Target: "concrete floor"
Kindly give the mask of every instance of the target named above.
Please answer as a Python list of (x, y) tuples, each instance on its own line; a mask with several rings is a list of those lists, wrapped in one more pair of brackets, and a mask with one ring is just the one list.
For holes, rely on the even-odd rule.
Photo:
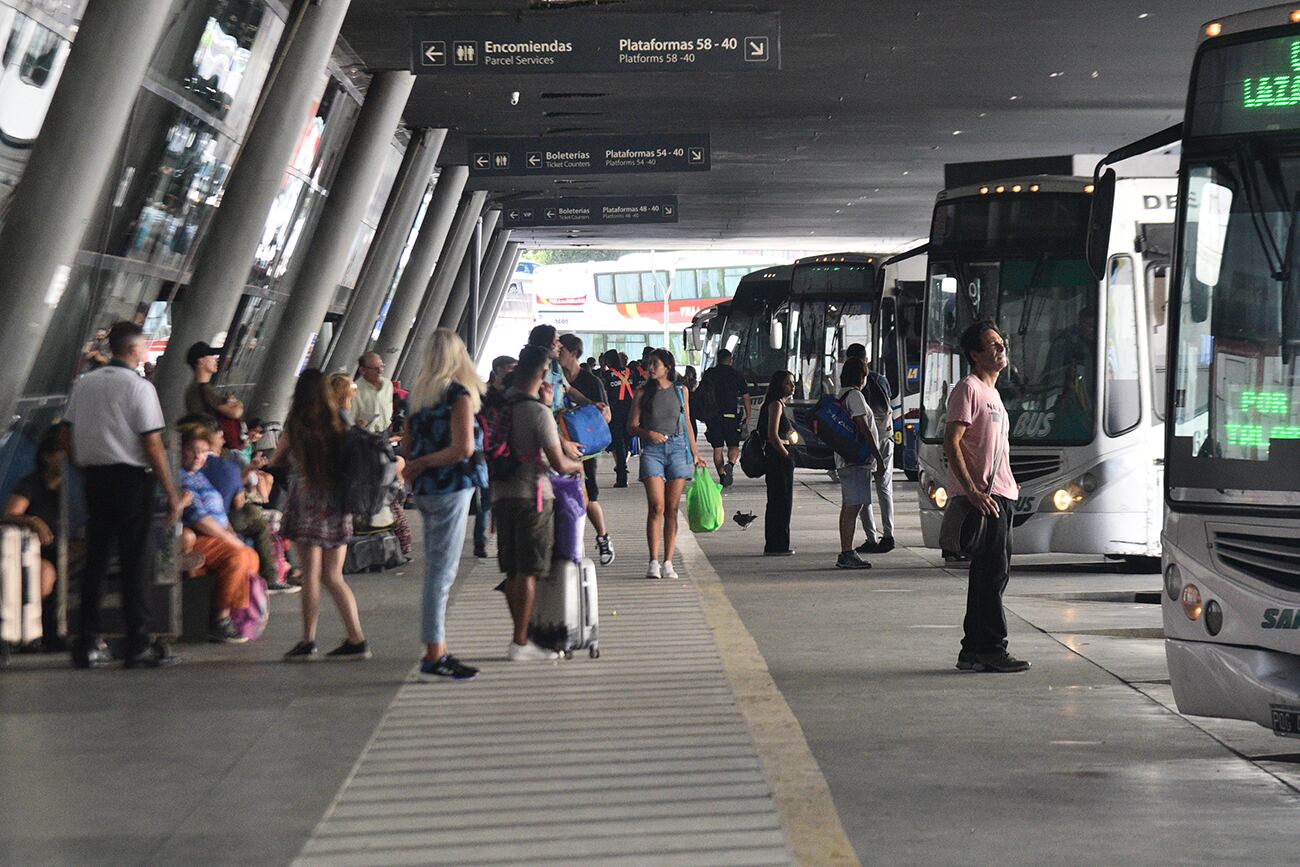
[[(751, 644), (734, 641), (709, 621), (731, 671), (743, 646), (793, 714), (778, 738), (811, 749), (834, 805), (856, 855), (865, 864), (1295, 863), (1294, 831), (1300, 811), (1300, 746), (1250, 724), (1182, 717), (1172, 710), (1155, 605), (1080, 601), (1062, 593), (1157, 590), (1158, 576), (1121, 574), (1085, 558), (1018, 559), (1008, 594), (1012, 651), (1033, 660), (1033, 670), (1021, 675), (964, 675), (953, 670), (964, 602), (964, 577), (921, 548), (912, 488), (899, 477), (899, 549), (856, 574), (833, 569), (838, 488), (820, 475), (798, 474), (793, 535), (801, 554), (791, 559), (762, 558), (762, 521), (742, 533), (734, 523), (696, 540), (707, 562), (687, 544), (683, 566), (700, 574), (699, 596), (710, 596), (702, 575), (716, 572)], [(312, 841), (394, 704), (418, 654), (418, 560), (401, 572), (353, 579), (376, 658), (367, 664), (287, 666), (277, 660), (297, 637), (297, 598), (277, 597), (267, 637), (246, 647), (182, 646), (183, 665), (165, 672), (75, 672), (56, 659), (21, 659), (0, 678), (0, 864), (264, 864), (311, 863)], [(619, 560), (609, 582), (630, 579), (643, 559), (641, 492), (636, 487), (601, 497), (617, 520)], [(726, 496), (727, 512), (763, 510), (763, 483), (740, 478)], [(796, 840), (811, 819), (777, 791), (786, 833)], [(761, 751), (769, 781), (790, 776), (779, 751)], [(337, 621), (327, 603), (322, 619), (322, 643), (340, 639)], [(578, 796), (557, 791), (552, 808), (560, 815)], [(764, 726), (748, 715), (748, 730), (761, 742)], [(472, 728), (455, 732), (461, 743), (474, 740)], [(456, 706), (472, 710), (468, 692)]]

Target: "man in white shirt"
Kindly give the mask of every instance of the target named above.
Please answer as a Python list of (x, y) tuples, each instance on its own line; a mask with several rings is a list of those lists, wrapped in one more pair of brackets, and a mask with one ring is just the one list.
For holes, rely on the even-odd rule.
[(112, 658), (102, 638), (101, 587), (113, 548), (118, 552), (122, 611), (127, 629), (125, 666), (158, 668), (176, 662), (164, 642), (150, 640), (148, 594), (154, 546), (149, 543), (156, 487), (160, 485), (168, 508), (168, 527), (176, 524), (182, 509), (182, 501), (171, 481), (161, 434), (165, 424), (155, 387), (136, 372), (146, 356), (143, 330), (132, 322), (118, 322), (107, 334), (112, 358), (108, 364), (86, 374), (74, 383), (65, 415), (67, 448), (71, 461), (83, 470), (87, 512), (86, 564), (82, 580), (80, 633), (73, 649), (73, 663), (80, 668), (103, 668)]
[(391, 428), (394, 409), (394, 391), (392, 381), (384, 376), (385, 369), (382, 357), (376, 353), (370, 352), (361, 356), (358, 362), (360, 377), (357, 381), (357, 392), (353, 400), (352, 413), (357, 426), (376, 434), (387, 434)]
[[(842, 494), (842, 503), (839, 520), (841, 550), (836, 563), (837, 568), (856, 569), (870, 568), (871, 564), (861, 558), (853, 546), (853, 539), (860, 512), (870, 509), (872, 463), (850, 464), (837, 452), (835, 458)], [(851, 357), (845, 362), (840, 375), (841, 389), (838, 397), (843, 407), (853, 419), (860, 441), (867, 443), (878, 475), (883, 471), (884, 462), (877, 444), (875, 428), (871, 418), (871, 412), (861, 389), (866, 381), (866, 366), (861, 358)]]

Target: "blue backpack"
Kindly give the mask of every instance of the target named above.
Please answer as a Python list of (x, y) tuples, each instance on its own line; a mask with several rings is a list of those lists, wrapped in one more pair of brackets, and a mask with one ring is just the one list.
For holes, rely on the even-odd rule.
[(872, 459), (870, 444), (862, 438), (852, 416), (845, 407), (843, 401), (831, 395), (824, 395), (814, 407), (812, 422), (813, 431), (822, 443), (837, 453), (848, 464), (865, 464)]

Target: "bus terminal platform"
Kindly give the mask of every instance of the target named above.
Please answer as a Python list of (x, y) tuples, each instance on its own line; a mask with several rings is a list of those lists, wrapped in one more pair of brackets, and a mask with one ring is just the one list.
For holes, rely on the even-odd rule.
[[(1012, 651), (1034, 663), (1025, 674), (973, 674), (954, 670), (965, 596), (964, 568), (921, 546), (914, 485), (895, 477), (898, 547), (862, 572), (834, 569), (839, 488), (822, 473), (796, 473), (792, 558), (763, 558), (761, 520), (742, 530), (730, 517), (737, 512), (763, 513), (764, 483), (739, 477), (723, 497), (729, 521), (714, 534), (692, 536), (682, 516), (677, 580), (645, 580), (644, 501), (640, 486), (601, 492), (618, 559), (600, 571), (601, 657), (528, 664), (507, 662), (508, 617), (494, 561), (464, 555), (447, 622), (451, 651), (483, 672), (470, 683), (417, 683), (420, 559), (383, 574), (350, 576), (375, 658), (365, 663), (286, 665), (279, 658), (299, 637), (298, 597), (275, 596), (266, 635), (250, 645), (178, 644), (182, 665), (161, 671), (74, 671), (63, 657), (21, 657), (0, 675), (0, 864), (1081, 864), (1294, 863), (1294, 826), (1300, 803), (1300, 746), (1252, 724), (1180, 716), (1173, 708), (1160, 633), (1159, 578), (1085, 557), (1016, 557), (1006, 598)], [(338, 641), (338, 622), (326, 603), (319, 640)]]

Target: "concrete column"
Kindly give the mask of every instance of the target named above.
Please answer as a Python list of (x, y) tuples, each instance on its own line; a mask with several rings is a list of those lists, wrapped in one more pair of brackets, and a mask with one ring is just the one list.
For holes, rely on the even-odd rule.
[(438, 260), (445, 245), (468, 175), (467, 166), (451, 166), (442, 169), (434, 192), (409, 259), (396, 288), (375, 348), (382, 358), (389, 376), (393, 376), (396, 366), (426, 294)]
[(298, 365), (313, 334), (317, 333), (345, 272), (351, 248), (381, 176), (387, 152), (414, 83), (414, 75), (405, 71), (388, 71), (374, 75), (319, 222), (304, 253), (304, 264), (271, 341), (263, 374), (255, 392), (251, 413), (263, 418), (282, 419), (286, 413), (298, 372)]
[(463, 260), (487, 196), (486, 191), (471, 191), (463, 195), (432, 278), (429, 283), (413, 327), (405, 335), (404, 347), (401, 351), (391, 375), (401, 378), (405, 363), (437, 327)]
[(522, 242), (509, 242), (491, 283), (483, 314), (479, 316), (476, 328), (476, 360), (480, 358), (486, 345), (487, 337), (499, 314), (522, 253)]
[(339, 333), (329, 357), (329, 367), (350, 369), (368, 345), (374, 325), (389, 290), (404, 247), (413, 227), (447, 133), (445, 129), (425, 129), (414, 132), (361, 271), (351, 302), (339, 329)]
[(51, 318), (68, 283), (72, 263), (111, 171), (142, 80), (160, 39), (172, 17), (173, 0), (92, 0), (81, 22), (79, 31), (22, 179), (14, 193), (0, 235), (0, 298), (4, 298), (6, 315), (0, 317), (0, 353), (6, 360), (6, 372), (0, 379), (0, 431), (7, 428), (41, 348)]
[(466, 313), (463, 319), (466, 323), (465, 336), (468, 349), (472, 357), (477, 355), (477, 342), (478, 322), (483, 318), (495, 277), (509, 241), (510, 230), (499, 229), (493, 237), (487, 248), (480, 271), (478, 283), (466, 308)]
[(485, 240), (491, 237), (500, 218), (500, 210), (492, 209), (482, 216), (481, 231), (476, 227), (463, 260), (461, 270), (463, 276), (459, 273), (437, 326), (457, 330), (462, 316), (472, 300), (476, 287), (478, 286), (483, 265)]
[(196, 259), (192, 279), (171, 310), (172, 329), (167, 350), (160, 360), (155, 378), (166, 419), (174, 419), (183, 413), (183, 392), (193, 374), (184, 360), (188, 346), (197, 341), (211, 341), (214, 335), (229, 328), (242, 295), (271, 206), (279, 190), (286, 170), (320, 90), (320, 81), (348, 8), (349, 0), (321, 0), (297, 5), (301, 16), (296, 29), (287, 31), (288, 44), (282, 46), (257, 115), (222, 193), (222, 201)]

